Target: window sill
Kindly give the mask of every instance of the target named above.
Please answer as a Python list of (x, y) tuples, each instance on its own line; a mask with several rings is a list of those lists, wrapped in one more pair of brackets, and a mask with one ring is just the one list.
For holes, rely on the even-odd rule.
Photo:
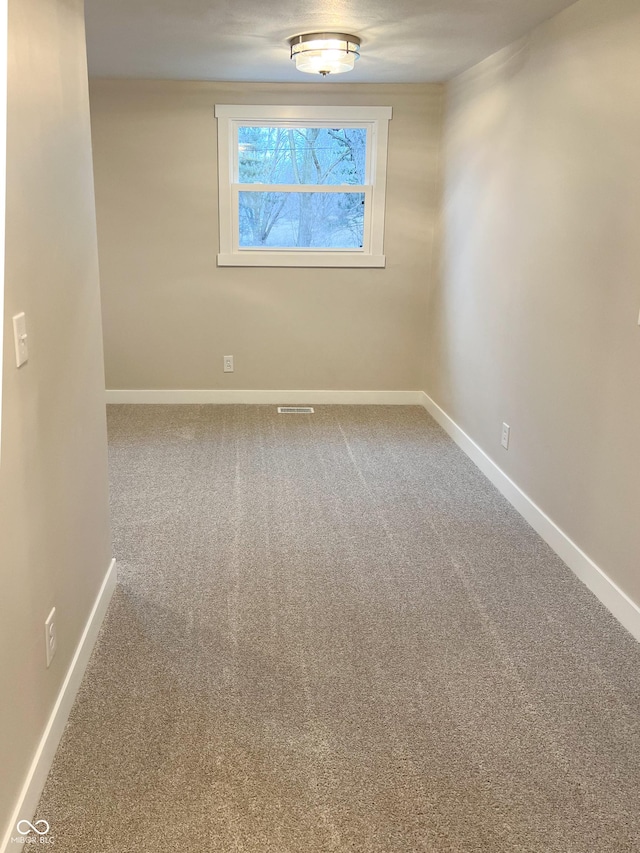
[(221, 267), (228, 266), (251, 267), (293, 267), (304, 268), (309, 267), (332, 268), (385, 268), (387, 258), (383, 255), (367, 255), (359, 253), (343, 252), (310, 252), (247, 251), (231, 254), (217, 254), (217, 265)]

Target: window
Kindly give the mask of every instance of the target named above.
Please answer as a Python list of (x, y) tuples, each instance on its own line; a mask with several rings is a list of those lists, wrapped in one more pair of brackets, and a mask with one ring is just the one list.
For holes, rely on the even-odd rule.
[(220, 252), (217, 263), (222, 266), (384, 267), (383, 239), (388, 125), (391, 107), (345, 107), (243, 106), (217, 105), (218, 135), (220, 232)]

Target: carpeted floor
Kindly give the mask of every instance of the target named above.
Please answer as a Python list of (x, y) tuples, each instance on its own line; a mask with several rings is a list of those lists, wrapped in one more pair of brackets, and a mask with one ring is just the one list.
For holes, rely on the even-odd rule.
[(640, 649), (430, 418), (418, 407), (317, 407), (315, 416), (277, 415), (274, 406), (112, 406), (109, 413), (113, 518), (120, 581), (36, 815), (49, 820), (57, 851), (107, 853), (186, 850), (259, 853), (393, 853), (494, 851), (498, 853), (620, 853), (640, 850)]

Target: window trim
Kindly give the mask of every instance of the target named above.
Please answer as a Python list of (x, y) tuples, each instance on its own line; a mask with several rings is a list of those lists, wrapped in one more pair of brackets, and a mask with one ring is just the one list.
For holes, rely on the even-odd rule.
[[(386, 175), (388, 140), (388, 123), (392, 115), (392, 107), (330, 107), (279, 105), (217, 105), (215, 110), (218, 126), (219, 247), (218, 266), (297, 267), (385, 267), (386, 261), (383, 249), (386, 190)], [(367, 172), (364, 185), (349, 185), (349, 190), (366, 194), (363, 249), (277, 249), (239, 246), (238, 192), (250, 185), (237, 184), (237, 126), (253, 122), (267, 124), (271, 126), (299, 126), (302, 121), (309, 126), (330, 127), (367, 127)], [(296, 185), (279, 185), (279, 190), (298, 192), (309, 190)], [(337, 191), (339, 184), (328, 190), (319, 185), (315, 192)], [(272, 185), (253, 185), (251, 191)]]

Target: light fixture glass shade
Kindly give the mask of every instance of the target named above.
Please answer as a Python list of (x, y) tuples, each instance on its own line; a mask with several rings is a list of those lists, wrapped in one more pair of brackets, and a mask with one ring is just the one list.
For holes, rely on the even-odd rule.
[(340, 33), (324, 33), (311, 33), (297, 36), (289, 40), (291, 51), (291, 57), (295, 62), (297, 70), (308, 73), (317, 73), (323, 76), (340, 73), (352, 70), (356, 61), (359, 57), (360, 39), (351, 35)]

